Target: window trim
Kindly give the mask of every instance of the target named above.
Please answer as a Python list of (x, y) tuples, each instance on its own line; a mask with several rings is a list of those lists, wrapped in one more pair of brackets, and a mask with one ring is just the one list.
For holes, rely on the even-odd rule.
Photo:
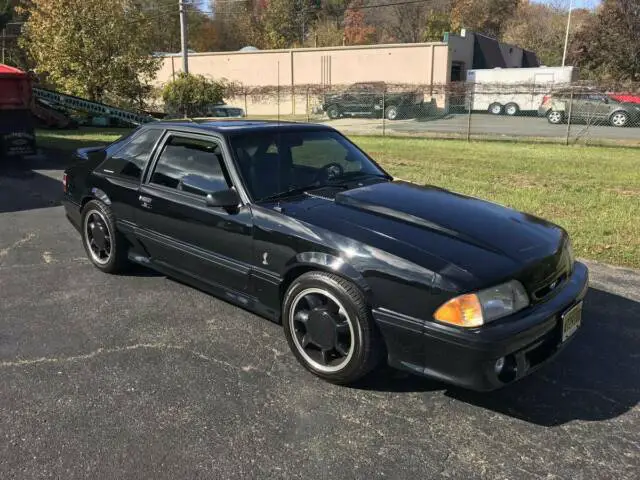
[(141, 185), (152, 190), (156, 189), (163, 192), (175, 194), (192, 199), (197, 199), (201, 201), (205, 201), (205, 197), (190, 192), (182, 191), (169, 187), (157, 184), (151, 182), (151, 178), (159, 160), (162, 152), (169, 141), (173, 136), (217, 143), (220, 148), (222, 155), (222, 168), (226, 170), (226, 173), (231, 183), (230, 188), (235, 189), (238, 193), (243, 206), (250, 203), (243, 187), (239, 187), (241, 184), (233, 163), (229, 161), (229, 153), (226, 142), (222, 136), (205, 133), (198, 133), (176, 129), (166, 129), (161, 139), (161, 143), (156, 145), (153, 155), (143, 176)]
[[(133, 183), (140, 185), (145, 177), (146, 172), (153, 160), (158, 146), (163, 139), (165, 133), (164, 129), (150, 128), (145, 128), (143, 127), (129, 136), (123, 144), (111, 154), (105, 157), (94, 170), (96, 174), (116, 179)], [(153, 131), (159, 130), (160, 134), (153, 144), (150, 150), (150, 154), (148, 159), (145, 163), (145, 167), (141, 171), (139, 178), (135, 178), (123, 175), (113, 172), (106, 172), (103, 167), (106, 162), (112, 159), (130, 145), (130, 143), (141, 135)]]

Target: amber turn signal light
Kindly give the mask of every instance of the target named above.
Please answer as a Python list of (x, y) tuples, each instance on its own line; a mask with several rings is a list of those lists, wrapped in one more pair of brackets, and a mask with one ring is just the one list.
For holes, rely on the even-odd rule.
[(453, 298), (444, 304), (435, 312), (434, 317), (438, 321), (463, 327), (477, 327), (484, 324), (481, 304), (477, 294), (466, 294)]

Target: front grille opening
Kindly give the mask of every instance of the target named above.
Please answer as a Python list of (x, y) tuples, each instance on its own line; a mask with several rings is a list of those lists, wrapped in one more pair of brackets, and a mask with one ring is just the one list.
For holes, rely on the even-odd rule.
[(554, 291), (558, 290), (567, 279), (567, 275), (568, 274), (564, 273), (557, 277), (554, 281), (550, 282), (541, 288), (535, 291), (533, 295), (536, 300), (540, 300), (548, 296)]

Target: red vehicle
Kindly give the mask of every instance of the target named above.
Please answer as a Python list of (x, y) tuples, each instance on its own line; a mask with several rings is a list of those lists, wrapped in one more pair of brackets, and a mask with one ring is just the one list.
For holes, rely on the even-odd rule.
[(35, 139), (34, 124), (31, 109), (33, 103), (30, 77), (25, 72), (12, 67), (0, 64), (0, 157), (19, 156), (35, 154)]
[(628, 103), (635, 103), (640, 104), (640, 94), (622, 93), (613, 93), (609, 95), (610, 97), (621, 102)]

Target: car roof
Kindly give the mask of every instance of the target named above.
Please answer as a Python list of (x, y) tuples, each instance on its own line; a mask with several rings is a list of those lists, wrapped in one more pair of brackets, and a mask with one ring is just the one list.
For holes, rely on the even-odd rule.
[(198, 133), (205, 133), (214, 132), (224, 134), (242, 133), (251, 132), (300, 131), (334, 131), (334, 129), (326, 125), (322, 124), (274, 121), (270, 120), (210, 120), (197, 121), (182, 120), (162, 121), (145, 124), (144, 127), (149, 128), (161, 128), (176, 129)]

